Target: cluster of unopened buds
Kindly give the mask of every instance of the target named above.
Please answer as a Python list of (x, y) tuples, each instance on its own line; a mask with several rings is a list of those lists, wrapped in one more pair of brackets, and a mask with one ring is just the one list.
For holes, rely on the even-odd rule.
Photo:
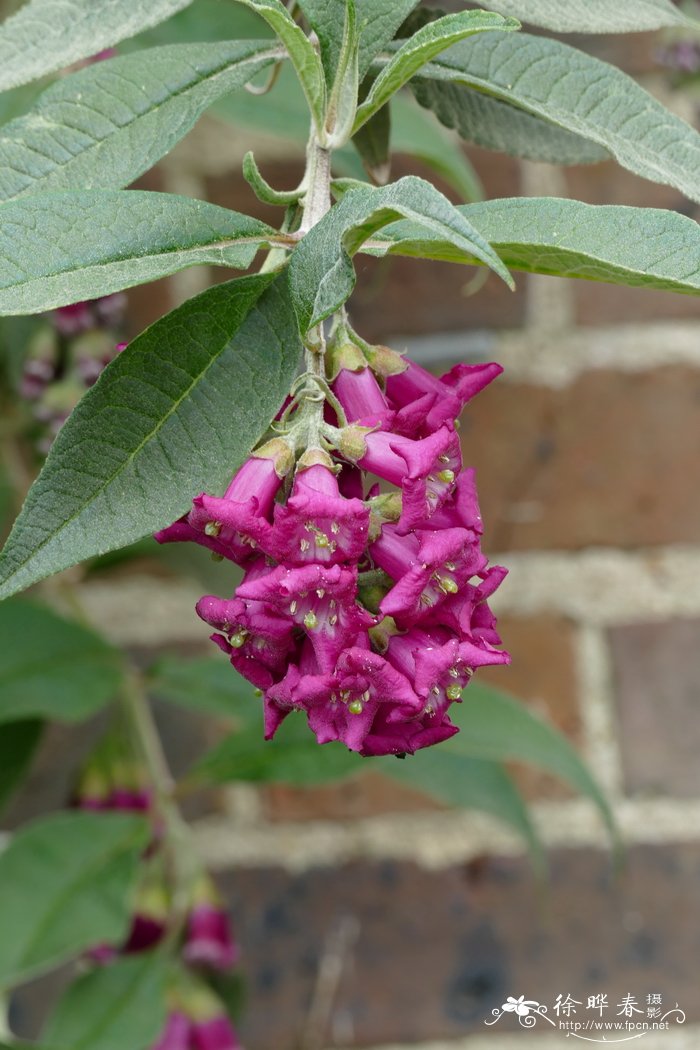
[(20, 384), (20, 395), (31, 404), (33, 415), (39, 429), (37, 444), (40, 451), (46, 453), (65, 420), (87, 389), (93, 385), (106, 366), (127, 345), (119, 341), (124, 319), (126, 297), (120, 293), (89, 302), (81, 302), (55, 310), (31, 340)]
[(241, 1045), (223, 1003), (211, 988), (208, 979), (212, 975), (230, 975), (238, 963), (239, 951), (224, 904), (215, 885), (204, 871), (193, 880), (188, 894), (186, 915), (174, 917), (174, 894), (171, 888), (153, 793), (140, 766), (131, 759), (119, 733), (110, 733), (85, 766), (73, 802), (81, 809), (140, 812), (151, 820), (151, 840), (141, 860), (138, 884), (133, 901), (130, 928), (122, 944), (98, 944), (88, 952), (88, 958), (96, 965), (108, 965), (120, 957), (154, 949), (172, 934), (173, 921), (178, 922), (177, 945), (182, 966), (173, 969), (168, 990), (168, 1015), (162, 1032), (151, 1050), (241, 1050)]
[(187, 515), (155, 536), (161, 542), (193, 540), (241, 566), (245, 575), (231, 598), (207, 596), (198, 602), (197, 614), (216, 630), (211, 639), (228, 655), (233, 666), (263, 693), (267, 739), (291, 711), (303, 711), (320, 744), (336, 740), (362, 755), (405, 755), (448, 738), (458, 731), (447, 713), (479, 666), (508, 663), (486, 600), (504, 578), (505, 569), (488, 566), (480, 545), (482, 526), (472, 469), (463, 469), (456, 420), (465, 404), (502, 371), (497, 364), (458, 365), (440, 379), (386, 347), (368, 346), (344, 323), (329, 338), (322, 374), (301, 375), (266, 440), (239, 469), (222, 497), (199, 494)]

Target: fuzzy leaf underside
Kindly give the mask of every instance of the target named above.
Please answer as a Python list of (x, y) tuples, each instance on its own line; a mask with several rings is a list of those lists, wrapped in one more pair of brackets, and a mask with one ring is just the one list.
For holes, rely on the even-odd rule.
[(606, 63), (558, 41), (522, 33), (485, 33), (457, 44), (421, 70), (421, 79), (434, 81), (429, 92), (422, 92), (422, 98), (438, 111), (446, 104), (441, 92), (441, 84), (461, 85), (462, 91), (476, 90), (511, 104), (591, 141), (608, 150), (623, 167), (649, 180), (674, 186), (692, 200), (700, 200), (700, 133), (664, 107), (630, 77)]
[(688, 26), (694, 23), (669, 0), (626, 0), (618, 4), (611, 4), (609, 0), (509, 0), (483, 0), (483, 6), (503, 14), (517, 17), (523, 21), (555, 32), (600, 33), (622, 33), (652, 30), (672, 26)]
[(511, 31), (520, 28), (516, 20), (504, 19), (499, 15), (477, 11), (466, 11), (436, 19), (419, 28), (409, 39), (404, 41), (375, 79), (367, 98), (358, 109), (355, 124), (355, 131), (377, 111), (428, 62), (450, 47), (462, 40), (480, 33), (496, 31)]
[(129, 0), (79, 0), (31, 0), (0, 25), (0, 91), (40, 78), (82, 59), (86, 59), (111, 46), (167, 19), (190, 4), (193, 0), (151, 0), (145, 5)]
[(462, 84), (422, 80), (418, 77), (411, 82), (410, 87), (421, 106), (432, 111), (443, 125), (454, 130), (465, 140), (485, 148), (529, 160), (565, 165), (596, 163), (610, 158), (610, 152), (600, 145), (513, 105), (477, 91), (466, 90)]
[[(405, 19), (417, 5), (419, 0), (369, 0), (356, 0), (357, 20), (360, 33), (358, 62), (360, 80), (365, 76), (374, 57), (385, 48)], [(327, 81), (330, 85), (334, 78), (341, 46), (345, 13), (345, 0), (300, 0), (299, 5), (318, 37)]]
[[(511, 269), (700, 295), (700, 224), (676, 212), (659, 209), (606, 205), (591, 205), (572, 200), (553, 198), (510, 198), (461, 206), (459, 210), (480, 230)], [(398, 223), (383, 230), (364, 250), (381, 255), (387, 253), (460, 262), (475, 262), (466, 256), (460, 256), (448, 242), (428, 237), (414, 224)]]

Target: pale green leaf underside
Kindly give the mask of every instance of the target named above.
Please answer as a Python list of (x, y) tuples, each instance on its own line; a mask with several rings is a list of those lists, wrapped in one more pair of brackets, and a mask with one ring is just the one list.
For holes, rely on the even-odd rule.
[(6, 987), (43, 971), (97, 943), (120, 941), (126, 933), (130, 919), (128, 899), (138, 867), (140, 854), (148, 838), (148, 825), (142, 819), (122, 814), (96, 814), (79, 812), (56, 814), (34, 822), (17, 833), (0, 857), (0, 899), (2, 903), (3, 936), (0, 940), (0, 986)]
[(478, 175), (467, 158), (456, 135), (445, 129), (430, 113), (423, 110), (407, 92), (396, 94), (391, 103), (391, 151), (399, 154), (403, 153), (417, 157), (435, 171), (467, 201), (483, 199), (484, 193)]
[(669, 0), (624, 0), (620, 3), (612, 3), (608, 0), (483, 0), (483, 6), (503, 14), (517, 17), (523, 21), (557, 32), (618, 33), (652, 30), (668, 26), (692, 24), (692, 20), (687, 17)]
[(318, 129), (322, 127), (324, 118), (326, 101), (326, 87), (323, 68), (318, 54), (306, 34), (294, 21), (281, 0), (238, 0), (262, 17), (279, 37), (286, 49), (290, 60), (297, 74), (312, 115)]
[(490, 94), (595, 142), (609, 150), (622, 166), (650, 180), (673, 185), (691, 199), (700, 200), (700, 135), (689, 125), (671, 113), (627, 75), (605, 63), (558, 41), (521, 33), (485, 33), (456, 45), (421, 70), (421, 77), (460, 84)]
[(142, 953), (130, 958), (123, 958), (79, 976), (63, 995), (42, 1034), (42, 1047), (46, 1050), (108, 1050), (145, 1050), (155, 1042), (165, 1022), (166, 1010), (165, 989), (167, 962), (165, 955)]
[(497, 255), (484, 239), (446, 198), (430, 184), (414, 176), (407, 176), (386, 187), (352, 190), (305, 236), (293, 253), (289, 264), (290, 284), (300, 325), (304, 331), (326, 318), (346, 300), (354, 287), (355, 277), (351, 256), (369, 236), (400, 217), (410, 219), (439, 237), (450, 242), (460, 251), (478, 256), (508, 283), (512, 283), (508, 272)]
[[(557, 198), (511, 198), (461, 206), (460, 210), (496, 249), (511, 269), (693, 294), (700, 294), (700, 226), (694, 220), (672, 211), (621, 206), (601, 206)], [(391, 253), (461, 262), (475, 261), (459, 255), (449, 243), (426, 237), (416, 225), (398, 224), (386, 229), (373, 240), (379, 254)]]
[(0, 26), (0, 91), (37, 79), (96, 53), (163, 21), (189, 5), (193, 0), (150, 0), (146, 3), (136, 3), (132, 0), (31, 0)]
[[(364, 77), (373, 58), (389, 43), (404, 20), (417, 5), (418, 0), (356, 0), (357, 23), (360, 35), (358, 63), (360, 80)], [(341, 46), (345, 16), (345, 0), (300, 0), (299, 6), (318, 36), (327, 82), (332, 83)]]
[(94, 555), (125, 546), (179, 518), (199, 491), (220, 491), (275, 415), (294, 377), (302, 348), (284, 274), (274, 280), (269, 275), (246, 277), (217, 286), (186, 302), (138, 336), (111, 364), (79, 404), (59, 434), (0, 557), (0, 598), (6, 597), (44, 577)]
[(610, 152), (600, 145), (531, 113), (481, 92), (469, 90), (459, 83), (416, 79), (409, 85), (420, 105), (433, 111), (443, 125), (458, 132), (463, 139), (488, 149), (531, 160), (564, 165), (596, 163), (610, 158)]
[(384, 66), (374, 82), (367, 98), (358, 109), (354, 126), (355, 132), (428, 62), (454, 44), (473, 35), (487, 31), (505, 31), (519, 29), (518, 21), (504, 19), (499, 15), (476, 11), (468, 11), (446, 16), (430, 22), (419, 29), (394, 53), (388, 64)]
[(164, 277), (198, 263), (245, 269), (250, 265), (258, 249), (275, 231), (261, 222), (208, 203), (171, 194), (136, 191), (96, 191), (38, 194), (0, 205), (0, 314), (13, 315), (39, 312), (77, 301), (96, 298), (132, 286)]
[(58, 721), (72, 722), (88, 717), (110, 700), (119, 686), (121, 679), (119, 655), (98, 636), (79, 625), (64, 620), (48, 609), (28, 602), (18, 600), (0, 604), (0, 725), (11, 720), (42, 716)]
[(211, 44), (171, 45), (100, 62), (53, 84), (40, 96), (31, 112), (0, 127), (0, 200), (6, 201), (30, 192), (124, 187), (151, 167), (188, 132), (205, 109), (220, 97), (246, 83), (281, 54), (267, 41), (234, 41)]

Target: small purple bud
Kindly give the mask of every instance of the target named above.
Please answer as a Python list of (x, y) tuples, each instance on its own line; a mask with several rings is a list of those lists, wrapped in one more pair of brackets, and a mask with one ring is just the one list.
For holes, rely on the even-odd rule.
[(186, 939), (183, 956), (187, 964), (207, 966), (222, 971), (231, 969), (238, 960), (238, 949), (233, 939), (229, 919), (223, 908), (208, 902), (195, 903), (188, 917)]
[(136, 913), (132, 921), (132, 926), (127, 940), (122, 949), (124, 953), (131, 954), (146, 951), (160, 942), (165, 931), (165, 923), (158, 918), (149, 915)]
[(151, 1050), (192, 1050), (191, 1038), (193, 1026), (189, 1017), (183, 1013), (175, 1011), (168, 1015), (165, 1027), (156, 1044), (152, 1045)]
[(91, 328), (94, 324), (93, 317), (89, 302), (80, 302), (55, 309), (51, 315), (54, 324), (59, 333), (67, 337), (75, 335)]
[(236, 1033), (228, 1018), (224, 1014), (201, 1022), (195, 1022), (192, 1027), (192, 1050), (243, 1050)]

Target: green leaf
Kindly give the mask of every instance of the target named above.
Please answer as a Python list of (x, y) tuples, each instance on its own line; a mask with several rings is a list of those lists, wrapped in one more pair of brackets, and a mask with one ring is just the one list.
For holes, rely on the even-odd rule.
[(153, 1045), (164, 1026), (166, 1014), (165, 987), (167, 970), (165, 957), (148, 953), (129, 958), (120, 959), (81, 976), (64, 993), (42, 1034), (43, 1050), (63, 1050), (67, 1047), (74, 1050), (144, 1050)]
[(484, 148), (531, 160), (564, 165), (596, 163), (610, 158), (609, 151), (598, 144), (507, 103), (482, 93), (465, 89), (461, 84), (416, 79), (409, 85), (420, 105), (431, 110), (446, 127), (457, 131), (462, 138)]
[(149, 827), (143, 819), (121, 813), (58, 813), (34, 822), (17, 833), (0, 857), (0, 911), (3, 936), (0, 940), (0, 985), (5, 987), (25, 980), (102, 941), (119, 942), (125, 936), (130, 922), (129, 899), (143, 849), (149, 837)]
[[(365, 169), (375, 183), (384, 184), (388, 181), (391, 167), (390, 162), (391, 119), (392, 111), (390, 105), (385, 105), (366, 122), (352, 137), (352, 142), (362, 160)], [(365, 80), (360, 96), (364, 97), (366, 85), (367, 90), (371, 89), (371, 81), (369, 77)]]
[(221, 783), (237, 780), (257, 782), (281, 782), (302, 785), (319, 784), (343, 778), (360, 771), (364, 761), (337, 741), (320, 746), (308, 726), (304, 716), (293, 713), (285, 720), (272, 741), (266, 741), (263, 736), (261, 710), (258, 717), (241, 730), (228, 736), (194, 767), (193, 774), (210, 782)]
[[(552, 198), (511, 198), (463, 206), (459, 210), (476, 225), (510, 267), (517, 270), (694, 294), (700, 293), (700, 226), (693, 220), (676, 212), (660, 209), (590, 205), (572, 200)], [(383, 231), (378, 239), (386, 239), (387, 248), (373, 250), (373, 254), (398, 254), (461, 262), (476, 262), (458, 254), (448, 242), (426, 237), (417, 225), (400, 223)]]
[(146, 4), (136, 4), (131, 0), (113, 0), (98, 4), (91, 0), (31, 0), (0, 26), (0, 91), (28, 82), (63, 68), (79, 60), (89, 58), (104, 49), (166, 19), (189, 4), (192, 0), (151, 0)]
[(0, 205), (0, 314), (14, 315), (39, 312), (81, 300), (91, 299), (172, 274), (186, 267), (199, 264), (220, 265), (245, 269), (250, 265), (260, 245), (275, 236), (272, 228), (258, 221), (214, 205), (171, 194), (136, 191), (96, 191), (38, 194)]
[(191, 299), (146, 330), (111, 363), (64, 424), (0, 557), (0, 599), (83, 559), (123, 546), (165, 526), (186, 511), (197, 492), (222, 488), (254, 444), (259, 440), (284, 399), (298, 366), (301, 344), (285, 276), (267, 274), (241, 278), (212, 288)]
[(124, 187), (151, 167), (185, 135), (214, 100), (243, 85), (282, 54), (268, 41), (233, 42), (173, 45), (97, 63), (53, 84), (40, 96), (32, 111), (0, 128), (0, 201), (39, 191)]
[(325, 120), (328, 148), (335, 149), (347, 142), (350, 136), (357, 107), (359, 82), (358, 63), (359, 32), (356, 19), (356, 0), (347, 0), (344, 16), (344, 27), (335, 79), (331, 88)]
[(421, 27), (398, 49), (373, 82), (369, 95), (358, 109), (353, 129), (354, 133), (427, 63), (451, 46), (468, 37), (486, 31), (518, 30), (520, 24), (515, 20), (502, 20), (501, 16), (479, 11), (468, 11), (441, 17)]
[(669, 0), (626, 0), (619, 4), (611, 4), (609, 0), (548, 0), (482, 0), (484, 7), (518, 18), (525, 22), (558, 32), (601, 33), (621, 33), (652, 30), (675, 25), (697, 25)]
[(464, 200), (482, 200), (484, 195), (479, 178), (456, 137), (442, 127), (433, 115), (420, 108), (408, 93), (400, 93), (393, 98), (391, 104), (391, 153), (412, 155), (422, 161), (459, 193)]
[(265, 274), (232, 280), (195, 296), (134, 339), (108, 367), (62, 427), (0, 557), (0, 598), (84, 559), (128, 544), (180, 517), (200, 489), (222, 488), (267, 428), (296, 375), (301, 344), (285, 275)]
[(28, 769), (41, 737), (43, 726), (42, 722), (36, 719), (26, 719), (3, 726), (0, 732), (0, 813), (4, 808), (23, 779)]
[[(374, 57), (386, 47), (408, 15), (418, 5), (418, 0), (356, 0), (358, 24), (360, 31), (359, 56), (359, 79), (364, 78)], [(345, 0), (299, 0), (299, 6), (319, 38), (322, 59), (327, 81), (330, 86), (334, 79), (341, 47), (345, 14)]]
[(120, 655), (96, 634), (77, 624), (63, 619), (47, 608), (22, 600), (0, 604), (0, 636), (3, 640), (0, 656), (0, 724), (16, 720), (41, 716), (64, 722), (75, 722), (90, 716), (110, 700), (120, 685), (121, 678)]
[(473, 681), (465, 692), (462, 707), (456, 714), (462, 731), (442, 746), (447, 750), (478, 758), (498, 761), (511, 760), (533, 764), (561, 778), (596, 805), (613, 837), (617, 834), (609, 804), (596, 782), (570, 742), (558, 729), (534, 714), (514, 698)]
[(347, 193), (303, 239), (293, 253), (289, 266), (290, 283), (300, 324), (304, 331), (326, 318), (349, 297), (355, 282), (355, 274), (350, 256), (375, 232), (400, 217), (409, 218), (449, 241), (462, 251), (477, 255), (512, 287), (508, 272), (490, 246), (445, 197), (426, 181), (413, 176), (407, 176), (388, 186), (379, 188), (356, 189)]
[(476, 809), (493, 815), (516, 830), (528, 844), (534, 864), (541, 869), (543, 865), (542, 847), (532, 823), (526, 806), (510, 775), (499, 763), (461, 754), (458, 747), (442, 744), (438, 747), (424, 749), (400, 762), (393, 757), (379, 760), (383, 773), (454, 807)]
[(423, 68), (421, 77), (477, 89), (589, 139), (609, 150), (622, 166), (650, 180), (672, 185), (692, 199), (700, 201), (700, 182), (697, 175), (700, 164), (700, 134), (682, 120), (671, 113), (627, 75), (605, 63), (558, 41), (526, 34), (485, 33), (472, 40), (464, 40)]
[(188, 708), (217, 716), (234, 719), (238, 722), (247, 722), (254, 718), (259, 720), (260, 710), (260, 700), (254, 695), (253, 687), (234, 670), (229, 663), (217, 657), (205, 657), (187, 660), (167, 657), (158, 661), (150, 670), (148, 680), (150, 691), (161, 698)]
[(262, 17), (271, 27), (283, 43), (302, 87), (317, 129), (322, 131), (326, 105), (326, 86), (321, 61), (310, 40), (303, 31), (294, 21), (281, 0), (238, 0)]

